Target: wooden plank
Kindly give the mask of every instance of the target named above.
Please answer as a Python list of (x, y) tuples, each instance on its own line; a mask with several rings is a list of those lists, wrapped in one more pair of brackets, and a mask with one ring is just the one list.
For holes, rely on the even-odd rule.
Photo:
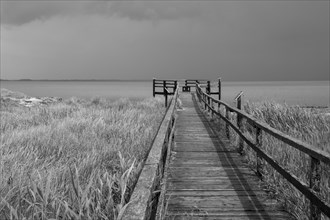
[(262, 190), (247, 191), (245, 190), (228, 189), (208, 190), (174, 190), (168, 189), (168, 193), (167, 196), (175, 197), (176, 196), (188, 196), (192, 197), (197, 196), (201, 197), (224, 196), (254, 196), (265, 195), (266, 193)]
[(219, 150), (215, 152), (204, 152), (186, 151), (181, 151), (173, 152), (172, 155), (173, 156), (176, 158), (180, 158), (199, 159), (217, 159), (221, 161), (231, 158), (236, 158), (240, 156), (236, 153), (231, 152), (233, 151), (227, 151), (227, 149), (222, 148), (218, 147), (220, 148), (215, 148)]
[[(188, 169), (185, 167), (183, 167), (183, 171), (179, 172), (180, 171), (171, 171), (169, 174), (169, 178), (176, 178), (180, 177), (184, 178), (193, 177), (204, 177), (205, 179), (210, 177), (217, 176), (222, 176), (226, 175), (229, 176), (248, 175), (256, 175), (248, 170), (244, 172), (240, 172), (240, 174), (234, 173), (233, 172), (231, 173), (218, 170), (211, 171), (205, 172), (201, 171), (191, 172), (184, 172), (184, 169)], [(170, 169), (173, 169), (171, 166)], [(200, 168), (199, 166), (198, 168)]]
[(219, 142), (217, 137), (216, 136), (212, 137), (194, 136), (188, 136), (176, 135), (176, 137), (175, 137), (178, 142), (186, 141), (197, 142)]
[(167, 196), (191, 196), (189, 197), (195, 196), (204, 196), (206, 197), (211, 196), (209, 197), (216, 196), (248, 196), (246, 195), (252, 196), (263, 195), (266, 193), (262, 190), (258, 190), (252, 191), (229, 189), (211, 190), (170, 190), (169, 188)]
[(242, 197), (244, 196), (236, 197), (232, 196), (210, 197), (189, 197), (183, 196), (185, 197), (170, 197), (167, 203), (170, 210), (172, 205), (176, 210), (180, 207), (197, 207), (201, 208), (206, 207), (218, 208), (220, 211), (222, 207), (230, 208), (235, 208), (233, 207), (240, 208), (259, 208), (261, 209), (266, 206), (276, 205), (278, 200), (264, 199), (254, 199), (250, 197)]
[(176, 214), (178, 215), (183, 214), (187, 212), (193, 213), (197, 215), (202, 214), (206, 212), (210, 215), (217, 215), (217, 213), (224, 213), (228, 212), (230, 213), (259, 212), (263, 213), (264, 212), (271, 212), (269, 213), (276, 212), (280, 212), (284, 214), (285, 215), (287, 215), (283, 206), (274, 203), (270, 205), (259, 206), (231, 207), (223, 207), (220, 209), (216, 207), (185, 207), (183, 206), (177, 207), (170, 205), (167, 213), (170, 215)]
[[(197, 137), (212, 138), (217, 138), (217, 136), (212, 134), (210, 134), (204, 130), (204, 131), (199, 132), (198, 130), (184, 130), (180, 132), (175, 132), (175, 135), (179, 137), (181, 136), (192, 137), (199, 136)], [(187, 142), (193, 143), (195, 142), (191, 139), (187, 140)]]
[[(212, 152), (216, 153), (216, 152), (220, 151), (219, 148), (203, 146), (199, 145), (200, 146), (196, 145), (198, 146), (182, 145), (184, 146), (175, 146), (173, 147), (173, 151), (178, 152), (187, 152), (185, 151), (194, 152)], [(232, 151), (225, 149), (222, 150), (224, 151), (231, 152), (235, 152), (237, 151)]]
[(213, 133), (209, 126), (208, 121), (195, 106), (190, 95), (185, 94), (180, 97), (183, 105), (183, 110), (178, 113), (178, 117), (174, 139), (174, 143), (171, 154), (170, 163), (167, 170), (166, 191), (165, 197), (166, 201), (166, 210), (165, 219), (289, 219), (291, 216), (281, 210), (283, 210), (276, 200), (270, 198), (262, 189), (262, 185), (259, 179), (251, 169), (249, 169), (237, 152), (231, 145), (230, 140), (219, 140), (219, 137)]
[(288, 214), (284, 212), (272, 211), (257, 211), (253, 210), (239, 211), (214, 212), (207, 212), (206, 210), (202, 210), (198, 212), (190, 211), (192, 210), (184, 212), (177, 212), (171, 213), (165, 217), (165, 220), (170, 219), (175, 220), (188, 219), (195, 220), (206, 219), (210, 220), (214, 219), (231, 220), (235, 219), (246, 220), (261, 220), (259, 219), (266, 220), (276, 220), (289, 219), (291, 218)]
[(176, 182), (168, 181), (167, 186), (167, 188), (169, 188), (173, 190), (226, 190), (230, 189), (239, 190), (259, 190), (260, 188), (258, 184), (256, 183), (248, 183), (244, 184), (241, 182), (233, 182), (229, 180), (230, 181), (224, 181), (220, 183), (219, 182), (215, 182), (213, 183), (210, 181), (205, 182), (204, 184), (200, 182), (196, 183), (196, 184), (184, 182)]
[[(232, 166), (232, 162), (225, 161), (221, 161), (218, 159), (196, 159), (192, 160), (184, 158), (185, 159), (177, 160), (172, 162), (170, 167), (210, 167), (219, 166), (230, 167)], [(244, 166), (245, 164), (242, 162), (237, 160), (236, 165), (240, 166)]]
[(202, 147), (214, 148), (216, 149), (220, 146), (225, 148), (228, 149), (228, 145), (231, 143), (227, 140), (218, 140), (218, 141), (214, 143), (215, 142), (209, 143), (198, 143), (189, 141), (185, 141), (175, 142), (175, 146), (180, 147), (197, 147), (204, 148)]

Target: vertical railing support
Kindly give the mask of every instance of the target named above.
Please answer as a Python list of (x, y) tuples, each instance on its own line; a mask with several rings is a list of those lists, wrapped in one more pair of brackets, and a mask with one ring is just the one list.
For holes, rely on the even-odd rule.
[[(310, 183), (310, 187), (314, 192), (318, 193), (320, 192), (320, 188), (321, 172), (320, 160), (317, 159), (311, 156), (311, 164)], [(310, 201), (310, 220), (321, 220), (321, 212), (319, 208), (315, 205), (312, 203), (314, 203), (312, 199)]]
[[(257, 162), (256, 166), (257, 174), (259, 177), (262, 177), (263, 173), (263, 162), (259, 154), (257, 152)], [(258, 127), (256, 127), (256, 146), (260, 149), (262, 146), (262, 130)]]
[[(220, 101), (221, 99), (221, 78), (218, 78), (218, 97)], [(220, 115), (220, 103), (218, 103), (218, 112)]]
[(210, 81), (207, 81), (206, 93), (209, 95), (211, 91)]
[(210, 98), (211, 97), (207, 96), (208, 110), (209, 113), (210, 111)]
[[(238, 152), (241, 154), (243, 154), (244, 147), (244, 143), (242, 138), (240, 136), (239, 139), (239, 145)], [(242, 119), (241, 115), (237, 114), (237, 125), (238, 127), (241, 131), (243, 133)], [(237, 107), (240, 111), (242, 109), (241, 102), (242, 92), (240, 92), (240, 94), (235, 98), (237, 102)]]
[[(230, 137), (229, 125), (227, 122), (225, 127), (226, 133), (226, 135), (229, 141)], [(226, 106), (225, 108), (226, 114), (225, 116), (227, 120), (231, 120), (229, 118), (229, 110)]]
[(153, 79), (153, 97), (155, 97), (155, 83), (156, 79), (154, 77)]
[(214, 110), (213, 112), (214, 108), (214, 103), (212, 98), (211, 101), (211, 116), (213, 119), (214, 115)]
[(220, 101), (221, 99), (221, 78), (218, 78), (218, 97)]
[(168, 100), (168, 96), (167, 91), (168, 93), (167, 88), (166, 82), (164, 79), (163, 84), (163, 91), (165, 98), (165, 107), (167, 107)]

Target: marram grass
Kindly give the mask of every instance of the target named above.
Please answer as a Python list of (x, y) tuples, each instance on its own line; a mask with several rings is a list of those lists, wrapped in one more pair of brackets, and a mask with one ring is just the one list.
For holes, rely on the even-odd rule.
[(138, 101), (137, 100), (121, 99), (115, 101), (99, 98), (84, 100), (74, 98), (44, 107), (26, 107), (18, 105), (11, 105), (1, 100), (1, 123), (0, 127), (1, 135), (0, 158), (0, 216), (4, 219), (120, 219), (126, 207), (126, 201), (134, 184), (164, 113), (163, 100), (158, 98), (151, 98)]

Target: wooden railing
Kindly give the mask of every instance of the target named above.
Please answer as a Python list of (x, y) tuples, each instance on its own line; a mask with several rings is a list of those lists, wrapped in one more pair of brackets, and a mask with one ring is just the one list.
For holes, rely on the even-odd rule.
[[(174, 95), (178, 87), (178, 80), (161, 80), (153, 78), (153, 97), (155, 97), (155, 95), (163, 95), (165, 98), (165, 107), (169, 106), (168, 105), (168, 96), (170, 95)], [(160, 87), (160, 92), (159, 90)]]
[(168, 96), (173, 95), (178, 87), (178, 81), (183, 82), (182, 85), (182, 92), (191, 92), (191, 87), (195, 87), (196, 83), (198, 83), (201, 87), (205, 88), (206, 93), (212, 95), (218, 95), (219, 99), (221, 99), (221, 80), (219, 77), (218, 82), (218, 87), (217, 91), (212, 91), (211, 88), (211, 81), (209, 80), (197, 79), (180, 79), (182, 80), (175, 79), (177, 80), (169, 79), (159, 79), (153, 78), (153, 87), (152, 85), (153, 93), (153, 97), (155, 97), (155, 95), (163, 95), (165, 99), (165, 107), (167, 107), (168, 100)]
[(158, 201), (160, 185), (160, 182), (163, 176), (165, 163), (167, 156), (167, 152), (172, 143), (174, 133), (175, 117), (175, 111), (179, 90), (177, 86), (174, 95), (170, 102), (164, 117), (151, 147), (148, 155), (133, 191), (127, 208), (124, 213), (122, 219), (135, 220), (154, 219), (156, 214), (156, 209)]
[[(212, 116), (216, 115), (226, 122), (226, 134), (228, 138), (230, 137), (229, 132), (229, 125), (240, 137), (238, 150), (241, 152), (243, 149), (243, 141), (257, 153), (257, 171), (260, 175), (260, 159), (267, 161), (270, 165), (288, 181), (305, 196), (309, 199), (311, 204), (310, 215), (310, 219), (317, 220), (321, 220), (321, 212), (330, 218), (330, 205), (316, 194), (320, 193), (321, 170), (321, 162), (327, 165), (330, 165), (330, 155), (326, 152), (287, 135), (277, 130), (245, 113), (241, 109), (240, 95), (237, 96), (237, 109), (220, 100), (214, 98), (202, 91), (200, 85), (196, 83), (196, 94), (200, 102), (204, 102), (204, 108), (211, 112)], [(309, 155), (311, 161), (309, 185), (301, 181), (293, 174), (288, 171), (275, 161), (274, 159), (261, 149), (262, 143), (262, 131), (293, 147)], [(243, 118), (256, 129), (256, 142), (252, 143), (243, 133), (242, 128), (242, 120)], [(234, 112), (237, 116), (237, 123), (236, 125), (232, 123), (229, 117), (229, 112)], [(225, 107), (225, 116), (221, 114), (220, 109), (221, 105)], [(218, 105), (217, 111), (214, 106)]]
[(185, 91), (189, 92), (191, 91), (191, 87), (195, 87), (196, 85), (196, 83), (200, 85), (200, 87), (205, 87), (206, 89), (206, 93), (210, 95), (218, 95), (219, 99), (221, 99), (221, 78), (218, 78), (218, 90), (216, 91), (212, 91), (211, 88), (211, 82), (210, 80), (206, 80), (190, 79), (186, 79), (184, 83), (184, 85), (182, 91), (185, 92)]

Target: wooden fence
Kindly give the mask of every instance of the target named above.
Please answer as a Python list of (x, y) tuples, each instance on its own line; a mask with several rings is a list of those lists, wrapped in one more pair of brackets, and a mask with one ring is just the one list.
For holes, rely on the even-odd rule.
[(164, 167), (167, 156), (167, 152), (172, 143), (174, 133), (175, 117), (175, 108), (178, 96), (178, 86), (177, 86), (166, 112), (158, 131), (155, 137), (149, 153), (131, 196), (130, 203), (124, 213), (122, 219), (135, 220), (154, 219), (156, 214), (156, 209), (158, 201), (160, 185), (160, 182), (163, 176)]
[[(205, 109), (212, 113), (212, 116), (216, 115), (226, 122), (226, 134), (228, 138), (230, 137), (229, 132), (229, 126), (240, 136), (239, 145), (239, 151), (243, 151), (243, 141), (257, 153), (257, 172), (260, 173), (260, 158), (266, 161), (279, 173), (305, 196), (309, 199), (311, 204), (310, 215), (310, 219), (317, 220), (321, 220), (321, 212), (330, 218), (330, 205), (317, 195), (320, 191), (321, 169), (321, 162), (330, 166), (330, 155), (326, 152), (287, 135), (277, 130), (245, 113), (241, 109), (241, 93), (236, 97), (237, 101), (237, 109), (220, 100), (215, 99), (208, 94), (202, 91), (201, 86), (196, 82), (196, 93), (199, 101), (204, 103)], [(301, 181), (293, 174), (288, 171), (276, 162), (274, 159), (261, 149), (262, 143), (262, 132), (266, 133), (310, 156), (311, 161), (309, 185), (308, 185)], [(243, 133), (242, 128), (243, 128), (242, 121), (243, 118), (256, 129), (256, 142), (252, 143)], [(229, 117), (229, 112), (235, 112), (238, 120), (236, 125), (232, 123)], [(220, 109), (221, 105), (225, 107), (225, 116), (221, 114)], [(218, 106), (216, 110), (215, 104)]]

